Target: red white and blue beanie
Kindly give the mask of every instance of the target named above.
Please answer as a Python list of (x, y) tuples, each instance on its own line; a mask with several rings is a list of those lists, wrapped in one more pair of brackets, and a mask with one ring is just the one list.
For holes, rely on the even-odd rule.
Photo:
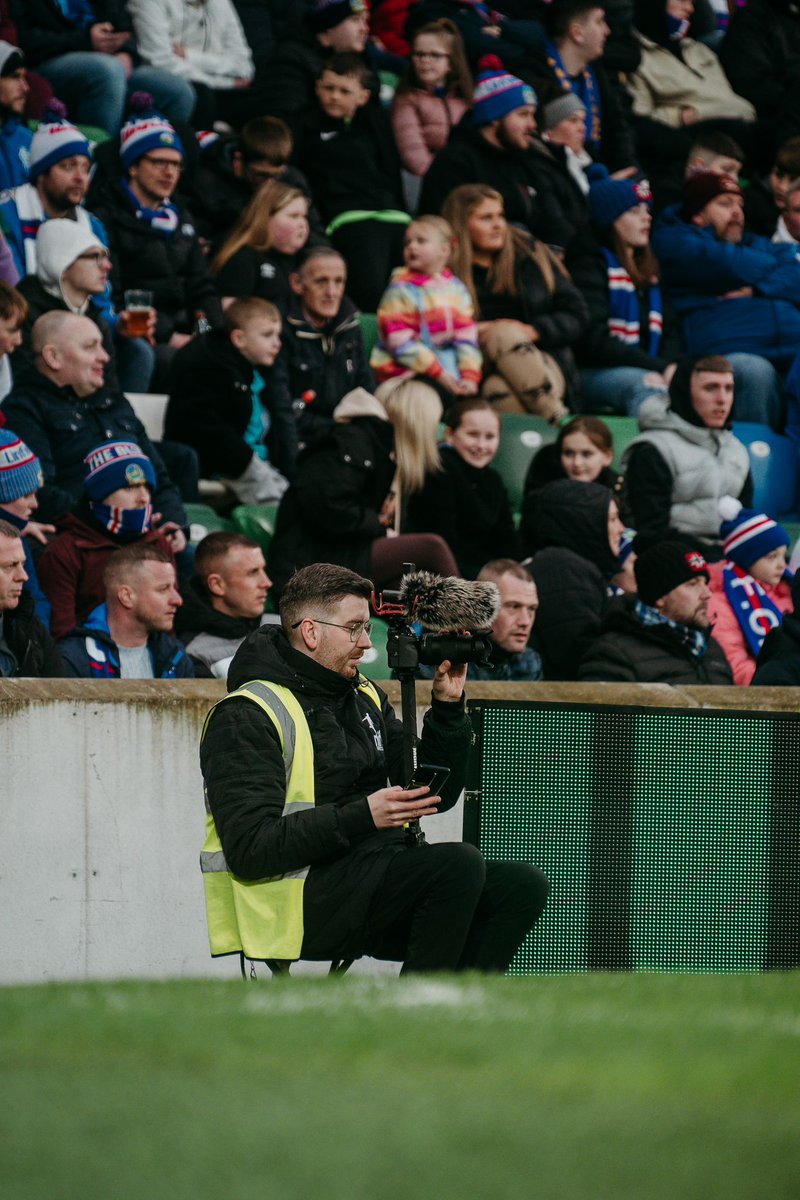
[(312, 30), (316, 33), (327, 31), (351, 17), (369, 11), (367, 0), (312, 0), (308, 19)]
[(153, 490), (156, 484), (155, 472), (151, 461), (136, 443), (119, 440), (112, 440), (96, 446), (84, 459), (87, 472), (84, 481), (84, 488), (90, 500), (96, 503), (102, 501), (117, 489), (145, 484)]
[(527, 106), (535, 107), (538, 101), (536, 93), (532, 87), (506, 71), (500, 59), (493, 55), (481, 57), (478, 65), (480, 71), (473, 96), (472, 115), (473, 123), (480, 128), (520, 108)]
[(647, 180), (617, 180), (610, 177), (606, 168), (601, 164), (593, 164), (585, 171), (590, 183), (588, 201), (593, 221), (601, 229), (609, 229), (618, 218), (626, 212), (642, 203), (652, 206), (652, 193)]
[(66, 118), (66, 108), (58, 101), (54, 100), (46, 108), (39, 126), (33, 136), (30, 149), (29, 181), (33, 182), (36, 178), (64, 159), (79, 155), (91, 160), (92, 154), (89, 142), (80, 130)]
[(148, 93), (138, 92), (131, 97), (129, 104), (130, 115), (120, 131), (120, 157), (123, 165), (126, 170), (144, 155), (154, 150), (163, 149), (175, 150), (184, 158), (184, 148), (180, 138), (170, 122), (154, 109), (152, 99)]
[(43, 475), (39, 459), (19, 437), (9, 430), (0, 429), (0, 504), (7, 503), (36, 492), (44, 483)]
[(743, 508), (734, 519), (723, 521), (720, 528), (720, 533), (723, 539), (723, 548), (726, 559), (745, 570), (759, 559), (776, 549), (790, 544), (789, 536), (782, 526), (766, 514)]

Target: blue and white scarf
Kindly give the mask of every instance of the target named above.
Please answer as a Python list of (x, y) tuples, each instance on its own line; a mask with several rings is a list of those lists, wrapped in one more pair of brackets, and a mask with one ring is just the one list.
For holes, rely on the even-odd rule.
[(573, 92), (582, 102), (586, 112), (586, 145), (596, 158), (599, 155), (602, 131), (601, 105), (596, 74), (591, 66), (587, 66), (576, 78), (567, 72), (557, 48), (551, 40), (547, 39), (545, 45), (548, 64), (564, 92)]
[[(629, 345), (639, 345), (641, 336), (639, 301), (635, 284), (628, 273), (610, 249), (603, 248), (607, 264), (609, 305), (608, 329), (611, 335)], [(658, 355), (663, 331), (663, 304), (659, 284), (651, 284), (648, 289), (648, 318), (649, 336), (648, 353), (654, 357)]]
[(137, 218), (150, 226), (152, 230), (167, 238), (171, 238), (178, 229), (180, 222), (180, 217), (178, 209), (166, 199), (162, 202), (162, 206), (157, 209), (151, 209), (142, 205), (131, 189), (127, 181), (123, 178), (121, 182)]
[(659, 610), (652, 607), (637, 599), (634, 608), (635, 614), (644, 627), (666, 626), (675, 632), (680, 641), (694, 658), (700, 659), (706, 651), (708, 642), (708, 635), (701, 630), (678, 623), (667, 617)]
[[(722, 572), (725, 595), (742, 631), (750, 653), (756, 658), (766, 636), (770, 631), (780, 625), (783, 619), (783, 613), (756, 579), (734, 563), (726, 563)], [(787, 571), (783, 577), (789, 581), (793, 578), (793, 572)]]

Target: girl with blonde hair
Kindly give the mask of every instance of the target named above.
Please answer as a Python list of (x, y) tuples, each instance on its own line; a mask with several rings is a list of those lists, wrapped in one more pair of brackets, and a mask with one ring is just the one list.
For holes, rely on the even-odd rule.
[(235, 298), (257, 296), (285, 308), (291, 294), (289, 276), (297, 267), (300, 255), (308, 240), (309, 232), (308, 212), (309, 200), (302, 190), (278, 180), (269, 180), (258, 189), (242, 213), (240, 218), (212, 261), (212, 271), (224, 304)]

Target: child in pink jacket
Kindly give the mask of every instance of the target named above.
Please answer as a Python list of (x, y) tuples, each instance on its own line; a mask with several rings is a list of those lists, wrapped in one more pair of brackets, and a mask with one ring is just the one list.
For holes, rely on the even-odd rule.
[(393, 102), (391, 117), (396, 144), (403, 165), (413, 176), (424, 176), (435, 155), (447, 143), (451, 130), (461, 119), (469, 106), (472, 96), (472, 78), (465, 58), (461, 36), (453, 23), (445, 18), (419, 28), (413, 39), (408, 76), (398, 85)]
[(782, 622), (783, 614), (792, 609), (790, 585), (793, 575), (786, 565), (789, 536), (779, 524), (764, 513), (742, 509), (734, 519), (722, 522), (720, 533), (724, 540), (725, 561), (711, 565), (710, 585), (713, 595), (708, 614), (714, 623), (713, 637), (721, 645), (731, 667), (735, 685), (749, 686), (755, 670), (756, 659), (766, 634)]

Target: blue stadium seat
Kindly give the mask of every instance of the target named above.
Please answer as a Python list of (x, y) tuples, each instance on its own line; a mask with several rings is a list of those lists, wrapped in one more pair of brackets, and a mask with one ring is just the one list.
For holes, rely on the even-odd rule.
[(797, 516), (798, 480), (798, 455), (796, 445), (793, 441), (776, 433), (769, 426), (746, 422), (734, 422), (733, 432), (747, 447), (754, 486), (753, 507), (775, 518)]
[(501, 431), (499, 448), (492, 465), (500, 474), (507, 490), (512, 509), (518, 511), (522, 502), (524, 480), (530, 463), (534, 455), (542, 446), (555, 440), (558, 430), (542, 418), (526, 414), (503, 414), (501, 420)]

